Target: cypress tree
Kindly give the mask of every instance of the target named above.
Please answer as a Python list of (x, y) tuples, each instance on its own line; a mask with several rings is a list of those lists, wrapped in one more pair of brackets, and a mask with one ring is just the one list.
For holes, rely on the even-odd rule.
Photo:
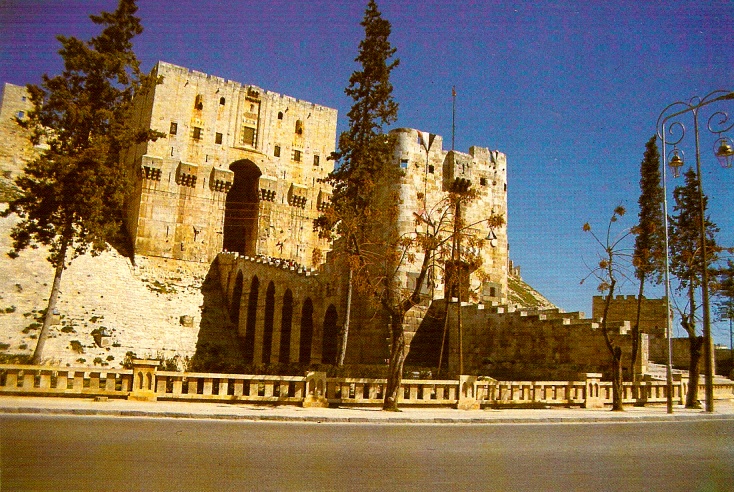
[(640, 167), (640, 186), (641, 192), (638, 200), (639, 210), (639, 224), (633, 229), (636, 234), (633, 257), (633, 263), (639, 284), (636, 319), (632, 331), (632, 348), (630, 374), (635, 377), (634, 369), (640, 342), (640, 332), (639, 328), (643, 295), (646, 281), (651, 280), (659, 284), (661, 280), (662, 267), (661, 263), (665, 253), (664, 224), (662, 207), (664, 195), (661, 185), (660, 157), (654, 135), (646, 144), (646, 149)]
[(384, 128), (397, 120), (398, 106), (392, 96), (393, 87), (390, 81), (390, 74), (400, 61), (394, 57), (396, 51), (389, 42), (391, 23), (383, 18), (374, 0), (369, 0), (362, 23), (365, 33), (364, 38), (360, 43), (356, 61), (362, 68), (352, 73), (345, 92), (354, 102), (348, 114), (349, 128), (338, 137), (338, 150), (329, 157), (338, 162), (338, 166), (329, 176), (327, 180), (333, 187), (331, 207), (317, 222), (323, 233), (335, 232), (342, 239), (335, 244), (335, 250), (345, 255), (349, 271), (348, 282), (348, 302), (346, 320), (342, 333), (342, 341), (338, 359), (339, 366), (343, 363), (346, 350), (353, 283), (362, 284), (369, 283), (364, 265), (364, 246), (376, 242), (366, 237), (374, 228), (369, 227), (369, 223), (389, 222), (396, 208), (384, 205), (391, 202), (380, 199), (379, 190), (384, 190), (386, 184), (394, 183), (401, 171), (392, 164), (392, 140)]
[[(698, 399), (699, 362), (704, 340), (702, 336), (697, 335), (695, 316), (697, 305), (696, 291), (702, 284), (702, 253), (700, 231), (700, 203), (699, 184), (696, 173), (693, 169), (689, 169), (684, 175), (685, 182), (683, 186), (676, 187), (673, 193), (675, 203), (670, 222), (671, 226), (670, 237), (670, 264), (671, 272), (679, 281), (678, 290), (687, 292), (688, 309), (680, 310), (681, 324), (689, 337), (689, 386), (686, 404), (687, 408), (699, 408)], [(705, 268), (710, 268), (717, 258), (715, 253), (718, 249), (714, 236), (719, 230), (709, 217), (705, 217), (707, 258), (709, 263)], [(707, 210), (707, 198), (704, 194), (703, 201), (704, 210)]]

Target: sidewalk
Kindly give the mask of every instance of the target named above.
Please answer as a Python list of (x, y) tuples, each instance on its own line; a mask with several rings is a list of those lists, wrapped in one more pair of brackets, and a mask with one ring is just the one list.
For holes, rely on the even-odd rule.
[(403, 408), (401, 412), (384, 412), (377, 408), (353, 407), (327, 408), (304, 408), (288, 405), (284, 406), (164, 401), (147, 402), (120, 400), (95, 401), (89, 398), (0, 396), (0, 414), (72, 415), (87, 416), (173, 418), (326, 423), (467, 424), (537, 424), (542, 423), (647, 422), (710, 420), (734, 420), (734, 402), (725, 400), (715, 401), (713, 413), (675, 406), (673, 415), (667, 414), (665, 406), (625, 407), (625, 412), (612, 412), (607, 409), (597, 410), (573, 408), (521, 409), (491, 409), (470, 411), (444, 408)]

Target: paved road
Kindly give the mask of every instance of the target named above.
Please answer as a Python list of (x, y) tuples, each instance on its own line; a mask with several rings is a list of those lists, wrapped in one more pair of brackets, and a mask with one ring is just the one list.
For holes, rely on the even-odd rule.
[(0, 485), (3, 490), (438, 490), (602, 490), (729, 491), (734, 489), (734, 420), (716, 420), (695, 422), (489, 425), (434, 425), (287, 423), (215, 421), (210, 420), (4, 415), (0, 417)]

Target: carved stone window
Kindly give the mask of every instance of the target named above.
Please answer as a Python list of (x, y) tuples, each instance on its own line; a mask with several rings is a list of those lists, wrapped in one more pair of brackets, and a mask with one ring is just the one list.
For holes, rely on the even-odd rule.
[(295, 126), (295, 133), (298, 135), (302, 135), (303, 133), (303, 124), (301, 120), (297, 120)]
[(296, 162), (300, 162), (302, 153), (300, 150), (294, 150), (293, 153), (293, 160)]
[(170, 128), (169, 133), (172, 135), (176, 135), (177, 133), (177, 123), (175, 122), (171, 122), (170, 124)]
[(223, 138), (223, 134), (217, 132), (215, 135), (215, 143), (218, 144), (222, 144)]
[(320, 165), (320, 156), (318, 155), (314, 155), (313, 158), (313, 165), (317, 167)]
[(194, 108), (197, 110), (203, 110), (203, 96), (200, 94), (196, 96)]
[(283, 114), (282, 110), (281, 112), (278, 112), (277, 118), (278, 120), (282, 120), (284, 115)]
[(196, 140), (201, 140), (202, 136), (202, 128), (198, 127), (193, 127), (193, 139)]
[(279, 145), (276, 145), (274, 148), (274, 156), (276, 157), (280, 157), (281, 153), (281, 149)]
[(227, 100), (223, 97), (220, 97), (219, 104), (221, 105), (225, 105), (226, 101)]

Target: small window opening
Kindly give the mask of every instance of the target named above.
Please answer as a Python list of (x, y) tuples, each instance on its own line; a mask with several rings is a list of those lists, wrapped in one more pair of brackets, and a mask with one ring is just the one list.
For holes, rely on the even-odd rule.
[(196, 96), (195, 103), (195, 109), (198, 110), (202, 110), (203, 108), (203, 96), (199, 94), (199, 95)]
[(25, 115), (24, 111), (18, 111), (17, 115), (16, 115), (18, 119), (23, 119)]
[(294, 150), (293, 153), (293, 160), (297, 162), (300, 162), (301, 160), (301, 151), (299, 150)]
[(169, 133), (172, 135), (176, 135), (177, 133), (177, 123), (175, 122), (171, 122), (170, 127)]
[(295, 129), (295, 133), (298, 135), (302, 135), (303, 133), (303, 124), (301, 120), (297, 120), (296, 122)]
[(486, 186), (487, 184), (487, 179), (485, 177), (481, 177), (480, 180), (480, 185), (482, 186)]
[(278, 120), (282, 120), (283, 118), (283, 112), (278, 112), (277, 118)]
[(199, 127), (193, 127), (193, 139), (198, 140), (200, 140), (202, 137), (202, 129)]
[(318, 155), (314, 155), (313, 165), (315, 166), (319, 166), (320, 162), (320, 157)]
[(401, 168), (406, 169), (408, 168), (408, 159), (401, 159), (400, 166)]
[(277, 144), (274, 148), (274, 156), (276, 157), (280, 157), (281, 155), (281, 147), (278, 145)]
[(435, 165), (429, 165), (428, 168), (428, 172), (432, 174), (434, 174), (435, 169), (434, 166)]
[(225, 105), (226, 101), (225, 97), (220, 97), (219, 104), (221, 105)]
[(218, 144), (222, 144), (223, 138), (223, 134), (221, 133), (216, 133), (215, 136), (215, 143)]

